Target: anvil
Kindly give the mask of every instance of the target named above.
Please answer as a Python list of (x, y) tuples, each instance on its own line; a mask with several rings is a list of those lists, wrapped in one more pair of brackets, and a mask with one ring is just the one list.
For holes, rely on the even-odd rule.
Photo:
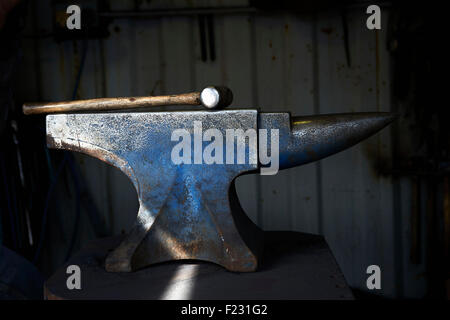
[[(263, 146), (261, 140), (246, 139), (245, 163), (209, 163), (194, 161), (187, 163), (174, 163), (172, 156), (173, 148), (180, 141), (173, 141), (174, 130), (183, 130), (193, 137), (195, 123), (201, 123), (203, 132), (213, 128), (225, 138), (228, 130), (278, 130), (279, 142), (279, 170), (285, 169), (315, 161), (345, 149), (368, 137), (383, 128), (395, 118), (392, 113), (361, 113), (303, 116), (292, 116), (287, 112), (269, 113), (261, 112), (256, 109), (237, 109), (231, 110), (95, 113), (53, 114), (47, 116), (47, 145), (52, 148), (72, 150), (90, 155), (118, 168), (130, 178), (136, 190), (140, 206), (136, 221), (120, 245), (106, 257), (105, 270), (115, 272), (128, 272), (159, 262), (183, 259), (196, 259), (216, 263), (231, 271), (242, 272), (256, 271), (260, 260), (263, 241), (262, 232), (247, 216), (239, 203), (234, 182), (238, 176), (249, 173), (256, 173), (269, 164), (261, 159), (260, 152)], [(238, 138), (231, 141), (233, 151), (238, 149)], [(200, 149), (204, 150), (211, 142), (201, 140)], [(222, 145), (224, 155), (230, 146), (230, 141)], [(193, 156), (199, 146), (192, 145), (190, 151)], [(267, 139), (270, 151), (272, 139)], [(256, 155), (250, 150), (257, 150)]]

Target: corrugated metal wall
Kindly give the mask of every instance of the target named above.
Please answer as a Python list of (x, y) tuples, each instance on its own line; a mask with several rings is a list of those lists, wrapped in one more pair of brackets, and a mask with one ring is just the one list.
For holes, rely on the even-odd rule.
[[(187, 92), (212, 84), (223, 84), (232, 88), (235, 98), (233, 105), (237, 107), (257, 107), (265, 111), (290, 111), (295, 115), (391, 110), (390, 77), (390, 58), (386, 48), (388, 13), (382, 13), (382, 31), (370, 31), (365, 26), (366, 20), (365, 7), (349, 11), (349, 47), (351, 66), (346, 62), (341, 15), (331, 12), (312, 15), (283, 14), (214, 16), (216, 61), (201, 62), (198, 24), (195, 17), (172, 17), (143, 20), (117, 19), (109, 26), (110, 36), (103, 40), (89, 40), (88, 53), (80, 85), (79, 98), (150, 95)], [(415, 278), (418, 270), (410, 268), (401, 243), (408, 216), (394, 204), (394, 185), (391, 177), (379, 175), (376, 168), (378, 161), (391, 162), (391, 127), (350, 149), (318, 162), (280, 172), (275, 176), (245, 176), (238, 179), (238, 191), (243, 207), (254, 221), (266, 230), (292, 230), (324, 234), (350, 285), (366, 291), (367, 265), (378, 264), (382, 271), (382, 294), (386, 296), (420, 295), (423, 281)], [(30, 68), (41, 87), (31, 88), (39, 91), (42, 99), (52, 101), (70, 99), (81, 54), (81, 42), (64, 42), (57, 44), (50, 38), (39, 42), (37, 57), (41, 72), (35, 70), (33, 41), (25, 42), (25, 62)], [(112, 231), (118, 233), (129, 228), (137, 212), (137, 197), (131, 184), (121, 172), (87, 156), (78, 156), (81, 166), (100, 211), (104, 214)], [(50, 1), (42, 1), (36, 17), (39, 28), (51, 30)], [(222, 3), (207, 1), (154, 2), (141, 4), (141, 8), (195, 5), (213, 5)], [(124, 1), (112, 1), (112, 9), (133, 9), (134, 5)], [(86, 227), (83, 232), (81, 244), (93, 236)], [(247, 5), (246, 1), (227, 1), (225, 5)], [(405, 202), (409, 197), (407, 180), (403, 189)]]

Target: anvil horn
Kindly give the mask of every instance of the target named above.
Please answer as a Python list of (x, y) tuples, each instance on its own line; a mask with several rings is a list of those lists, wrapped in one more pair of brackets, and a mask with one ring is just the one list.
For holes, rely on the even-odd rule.
[(297, 116), (292, 117), (288, 120), (290, 114), (284, 113), (265, 113), (260, 114), (260, 128), (279, 128), (279, 169), (285, 169), (304, 164), (324, 158), (348, 148), (367, 138), (380, 130), (386, 126), (396, 118), (395, 114), (384, 112), (369, 112), (367, 113), (333, 114), (329, 115)]

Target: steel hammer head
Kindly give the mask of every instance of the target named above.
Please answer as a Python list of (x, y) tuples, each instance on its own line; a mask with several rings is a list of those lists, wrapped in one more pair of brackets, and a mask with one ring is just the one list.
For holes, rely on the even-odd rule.
[(233, 97), (232, 91), (229, 88), (221, 86), (210, 86), (203, 89), (200, 94), (200, 100), (202, 104), (205, 108), (212, 109), (222, 109), (228, 106), (232, 103)]

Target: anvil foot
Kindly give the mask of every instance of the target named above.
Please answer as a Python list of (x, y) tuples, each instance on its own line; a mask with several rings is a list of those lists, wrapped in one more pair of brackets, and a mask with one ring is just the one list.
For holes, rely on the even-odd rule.
[(238, 199), (233, 181), (230, 187), (228, 213), (218, 217), (211, 210), (205, 201), (196, 202), (196, 213), (192, 215), (192, 203), (187, 205), (186, 209), (176, 213), (169, 211), (169, 205), (164, 206), (153, 222), (141, 205), (137, 221), (132, 229), (119, 246), (107, 256), (105, 263), (106, 270), (110, 272), (130, 272), (156, 263), (173, 260), (195, 259), (212, 262), (220, 265), (230, 271), (241, 272), (248, 272), (255, 271), (258, 266), (258, 258), (262, 249), (262, 232), (247, 216), (241, 207)]

